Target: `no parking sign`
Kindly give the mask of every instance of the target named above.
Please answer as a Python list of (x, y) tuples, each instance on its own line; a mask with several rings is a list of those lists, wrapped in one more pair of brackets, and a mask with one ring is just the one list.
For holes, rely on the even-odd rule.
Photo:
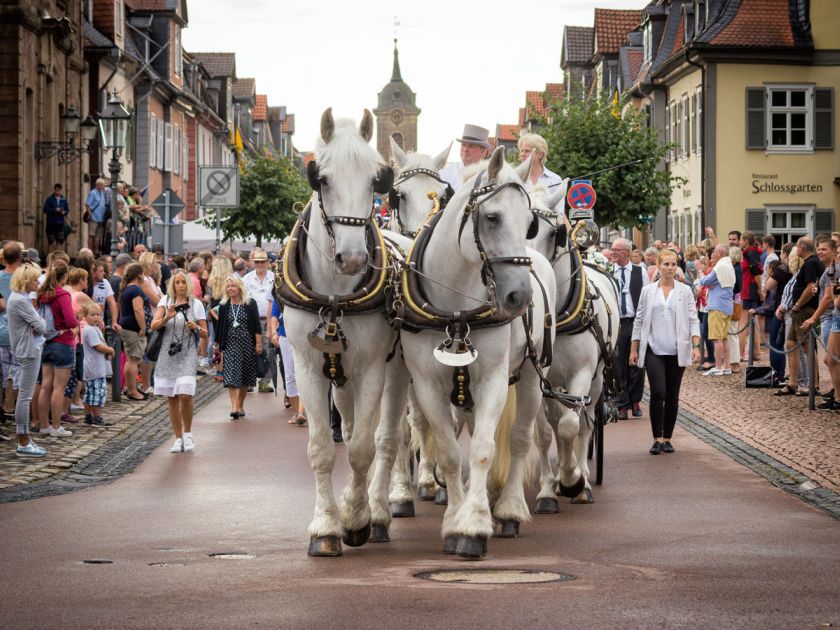
[(586, 180), (578, 180), (573, 182), (567, 194), (567, 199), (570, 209), (569, 217), (572, 221), (580, 219), (592, 219), (594, 213), (592, 209), (594, 207), (597, 197), (595, 190), (592, 186), (590, 181)]

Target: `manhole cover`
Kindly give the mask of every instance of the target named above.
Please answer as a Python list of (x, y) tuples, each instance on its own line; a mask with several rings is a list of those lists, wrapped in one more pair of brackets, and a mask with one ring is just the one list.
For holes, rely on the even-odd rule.
[(252, 559), (256, 557), (255, 555), (244, 553), (246, 552), (224, 552), (220, 553), (212, 553), (208, 555), (211, 557), (221, 559), (231, 559), (235, 560)]
[(109, 564), (113, 564), (113, 561), (108, 559), (87, 559), (82, 561), (83, 564), (102, 565)]
[(426, 580), (445, 583), (470, 584), (522, 584), (560, 582), (574, 580), (576, 576), (550, 571), (524, 570), (520, 569), (491, 569), (467, 570), (443, 570), (422, 572), (414, 575), (415, 577)]

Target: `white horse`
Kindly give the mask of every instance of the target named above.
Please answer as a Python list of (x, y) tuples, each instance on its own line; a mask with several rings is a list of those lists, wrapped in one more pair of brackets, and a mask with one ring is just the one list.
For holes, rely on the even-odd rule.
[[(571, 498), (573, 503), (589, 503), (593, 501), (589, 469), (586, 454), (594, 425), (595, 411), (603, 388), (605, 354), (612, 355), (619, 334), (618, 298), (613, 280), (601, 271), (579, 262), (576, 243), (572, 242), (568, 223), (562, 216), (565, 191), (564, 187), (545, 197), (535, 196), (535, 210), (540, 218), (538, 235), (528, 244), (552, 261), (555, 275), (558, 310), (569, 309), (556, 315), (560, 326), (578, 306), (594, 321), (588, 328), (577, 326), (580, 330), (575, 334), (564, 334), (559, 330), (554, 343), (555, 359), (549, 371), (549, 382), (571, 394), (592, 398), (583, 416), (549, 398), (544, 399), (543, 411), (538, 416), (536, 433), (541, 465), (540, 485), (535, 512), (540, 513), (559, 513), (557, 494)], [(552, 432), (556, 438), (558, 455), (556, 475), (552, 472), (549, 461)], [(583, 297), (575, 290), (579, 287), (586, 291)]]
[[(530, 312), (529, 331), (533, 346), (541, 349), (543, 335), (553, 336), (554, 274), (547, 260), (535, 252), (526, 251), (525, 239), (533, 220), (527, 195), (521, 187), (531, 162), (514, 170), (505, 162), (503, 148), (495, 151), (483, 171), (467, 180), (440, 214), (428, 240), (421, 260), (409, 259), (419, 270), (415, 277), (425, 301), (414, 306), (427, 313), (447, 313), (448, 331), (426, 329), (401, 335), (405, 358), (414, 382), (418, 404), (434, 431), (435, 459), (446, 480), (448, 503), (443, 522), (444, 552), (477, 559), (486, 555), (487, 539), (494, 532), (493, 517), (499, 522), (504, 536), (517, 536), (519, 523), (531, 518), (524, 495), (525, 461), (533, 436), (533, 421), (541, 405), (540, 373), (525, 360), (528, 346), (521, 313)], [(456, 408), (472, 406), (469, 488), (466, 492), (461, 476), (461, 453), (452, 422)], [(509, 474), (491, 511), (487, 482), (496, 449), (510, 452)], [(496, 326), (465, 329), (462, 313), (477, 310), (503, 321)], [(511, 417), (512, 428), (494, 436), (502, 415)], [(512, 375), (519, 378), (510, 397), (508, 383)], [(420, 296), (406, 294), (402, 298), (412, 302)], [(413, 248), (425, 237), (421, 233)], [(462, 365), (472, 359), (464, 373)]]
[[(316, 501), (314, 517), (309, 526), (309, 556), (336, 556), (342, 554), (340, 538), (350, 547), (366, 543), (371, 530), (371, 513), (366, 485), (374, 454), (375, 417), (382, 397), (387, 356), (396, 337), (380, 311), (361, 314), (333, 313), (329, 307), (333, 296), (337, 300), (355, 293), (382, 247), (382, 239), (373, 219), (373, 191), (383, 193), (390, 189), (393, 173), (368, 144), (373, 134), (373, 118), (366, 109), (358, 131), (351, 121), (334, 121), (330, 108), (322, 116), (315, 163), (310, 164), (308, 175), (314, 190), (306, 229), (306, 248), (299, 254), (301, 275), (313, 291), (326, 297), (327, 307), (321, 311), (287, 306), (284, 314), (287, 336), (293, 349), (298, 384), (307, 409), (310, 424), (308, 454), (316, 482)], [(341, 414), (350, 471), (340, 511), (334, 496), (332, 475), (337, 451), (331, 435), (328, 395), (331, 386), (335, 403)]]

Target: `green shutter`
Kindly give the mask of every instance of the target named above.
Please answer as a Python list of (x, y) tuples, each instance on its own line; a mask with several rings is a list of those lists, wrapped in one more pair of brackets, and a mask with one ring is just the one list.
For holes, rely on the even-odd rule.
[(759, 239), (765, 235), (765, 224), (766, 212), (764, 208), (759, 209), (747, 209), (745, 212), (745, 230), (753, 232)]
[(764, 150), (767, 144), (766, 123), (765, 107), (766, 101), (766, 93), (764, 87), (748, 87), (746, 90), (746, 148)]
[(815, 218), (814, 222), (815, 228), (815, 234), (830, 233), (834, 231), (834, 209), (815, 209)]
[(833, 88), (815, 88), (814, 93), (814, 150), (832, 150), (834, 146), (833, 121), (833, 97), (834, 93)]

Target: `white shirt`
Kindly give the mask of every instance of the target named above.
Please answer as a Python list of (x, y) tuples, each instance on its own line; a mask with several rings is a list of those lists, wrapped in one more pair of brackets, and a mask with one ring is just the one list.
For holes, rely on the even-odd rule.
[[(634, 265), (628, 262), (623, 268), (615, 264), (614, 276), (619, 286), (619, 315), (622, 319), (626, 317), (635, 317), (635, 308), (632, 297), (630, 293), (630, 287), (632, 272)], [(642, 284), (642, 288), (649, 284), (648, 274), (640, 266), (641, 272)], [(621, 309), (622, 294), (625, 294), (625, 305), (626, 309), (623, 313)], [(625, 283), (622, 282), (622, 269), (625, 269)]]
[[(205, 306), (199, 299), (193, 299), (192, 302), (191, 317), (186, 317), (190, 321), (201, 321), (207, 319)], [(164, 296), (157, 306), (166, 309), (170, 299), (168, 296)], [(173, 305), (174, 301), (172, 301)]]
[(93, 301), (104, 308), (107, 298), (114, 295), (113, 288), (108, 280), (103, 279), (95, 284), (93, 290)]
[(532, 183), (530, 176), (527, 178), (524, 186), (528, 192), (531, 192), (532, 188), (536, 186), (541, 186), (546, 190), (549, 195), (556, 193), (560, 184), (563, 182), (562, 178), (557, 174), (544, 167), (543, 170), (536, 183)]
[(666, 300), (662, 287), (657, 287), (655, 292), (651, 315), (652, 331), (648, 341), (648, 348), (657, 355), (677, 355), (676, 322), (676, 305), (675, 292), (672, 288)]
[(453, 190), (457, 191), (461, 184), (461, 179), (460, 175), (466, 166), (461, 161), (449, 163), (439, 172), (439, 174), (443, 180), (450, 184)]
[(243, 281), (251, 298), (257, 303), (260, 318), (267, 317), (272, 299), (272, 292), (274, 284), (274, 275), (272, 271), (268, 270), (261, 281), (256, 270), (247, 273), (243, 278)]

